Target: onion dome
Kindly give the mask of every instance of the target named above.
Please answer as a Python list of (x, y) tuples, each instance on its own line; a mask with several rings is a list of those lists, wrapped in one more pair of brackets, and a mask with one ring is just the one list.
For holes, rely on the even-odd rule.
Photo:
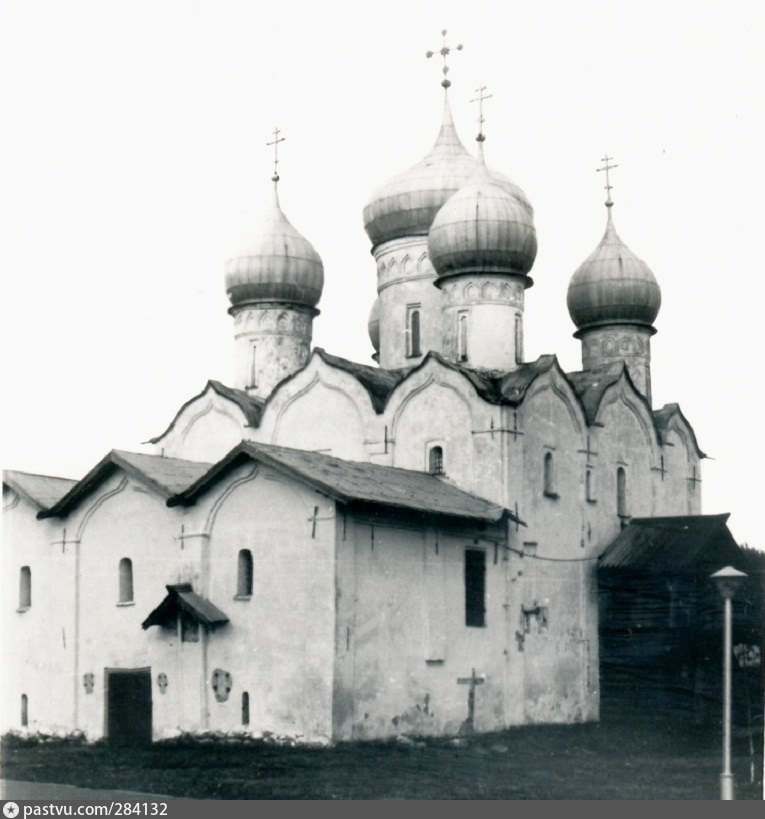
[(655, 277), (646, 263), (640, 259), (625, 245), (616, 232), (612, 218), (612, 204), (610, 200), (606, 203), (608, 210), (607, 226), (603, 237), (597, 247), (573, 274), (568, 289), (567, 302), (570, 316), (579, 330), (610, 324), (636, 324), (651, 327), (658, 313), (661, 302), (661, 292)]
[(227, 293), (233, 306), (266, 301), (286, 302), (314, 308), (321, 297), (324, 277), (322, 260), (312, 245), (291, 223), (281, 209), (275, 185), (273, 202), (255, 230), (246, 237), (234, 255), (227, 260), (225, 267), (225, 280)]
[(526, 275), (532, 268), (537, 250), (536, 232), (533, 223), (533, 209), (520, 188), (495, 172), (490, 171), (481, 163), (477, 174), (445, 203), (434, 219), (428, 238), (428, 252), (439, 279), (466, 273), (484, 273)]
[(408, 170), (394, 177), (376, 191), (364, 209), (363, 215), (365, 229), (374, 246), (393, 239), (427, 234), (435, 215), (448, 198), (467, 182), (475, 174), (476, 162), (460, 141), (453, 122), (447, 98), (445, 97), (442, 125), (437, 140), (431, 151), (419, 162)]
[(369, 338), (376, 353), (380, 352), (380, 302), (378, 296), (373, 303), (368, 320), (368, 332)]

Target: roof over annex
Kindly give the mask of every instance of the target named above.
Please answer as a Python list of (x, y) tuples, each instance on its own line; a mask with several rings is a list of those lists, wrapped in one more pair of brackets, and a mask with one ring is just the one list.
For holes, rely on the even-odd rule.
[(184, 490), (212, 467), (209, 463), (191, 461), (155, 455), (112, 450), (78, 482), (74, 483), (71, 487), (55, 504), (38, 512), (38, 518), (62, 517), (78, 506), (81, 501), (101, 485), (116, 471), (121, 470), (142, 483), (166, 499)]
[(175, 622), (179, 613), (184, 613), (200, 624), (208, 626), (221, 625), (229, 622), (229, 617), (208, 600), (195, 592), (190, 583), (166, 585), (168, 594), (143, 622), (141, 627), (145, 630), (154, 625), (166, 625)]
[(52, 506), (60, 500), (77, 482), (77, 480), (11, 470), (3, 470), (3, 484), (19, 494), (39, 509), (46, 509)]
[(383, 506), (419, 513), (493, 523), (506, 519), (522, 522), (507, 509), (464, 491), (431, 474), (382, 465), (344, 460), (321, 453), (250, 442), (242, 442), (187, 489), (168, 500), (168, 506), (192, 504), (213, 485), (239, 464), (247, 460), (256, 461), (314, 488), (341, 503)]
[(725, 514), (639, 518), (632, 519), (629, 524), (604, 551), (599, 560), (599, 567), (603, 569), (615, 569), (654, 574), (664, 572), (672, 572), (708, 574), (724, 565), (735, 564), (742, 554), (727, 526), (729, 514)]

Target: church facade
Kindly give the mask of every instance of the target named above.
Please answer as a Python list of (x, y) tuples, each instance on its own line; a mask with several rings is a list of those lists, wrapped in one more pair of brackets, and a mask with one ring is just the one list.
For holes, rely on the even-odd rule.
[(324, 275), (321, 257), (284, 215), (275, 189), (272, 207), (225, 265), (237, 360), (236, 384), (208, 383), (151, 442), (152, 453), (111, 452), (78, 482), (12, 471), (4, 473), (3, 649), (3, 729), (62, 734), (74, 731), (125, 743), (207, 731), (276, 736), (311, 742), (492, 731), (519, 724), (597, 720), (599, 712), (597, 560), (632, 518), (699, 515), (701, 449), (677, 404), (652, 408), (649, 347), (661, 299), (654, 274), (616, 234), (609, 190), (605, 236), (572, 276), (567, 303), (582, 346), (582, 370), (566, 373), (552, 354), (527, 362), (523, 353), (524, 305), (536, 252), (533, 210), (520, 186), (484, 163), (481, 136), (476, 158), (462, 145), (452, 121), (445, 82), (444, 116), (435, 145), (422, 161), (377, 189), (363, 213), (377, 268), (378, 295), (368, 322), (377, 366), (351, 362), (310, 346)]

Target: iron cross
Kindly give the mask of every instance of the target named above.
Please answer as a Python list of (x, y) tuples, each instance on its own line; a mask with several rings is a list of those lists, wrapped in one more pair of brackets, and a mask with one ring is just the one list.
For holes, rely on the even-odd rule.
[(286, 141), (286, 137), (280, 137), (281, 130), (276, 126), (273, 131), (274, 139), (266, 143), (267, 146), (274, 145), (274, 173), (271, 181), (278, 182), (280, 178), (278, 172), (278, 149), (279, 143)]
[[(430, 58), (434, 56), (435, 53), (439, 53), (443, 59), (443, 66), (442, 68), (443, 78), (440, 84), (446, 89), (450, 88), (451, 83), (447, 77), (449, 71), (449, 67), (447, 64), (447, 58), (453, 48), (446, 45), (446, 38), (447, 30), (443, 29), (441, 32), (443, 40), (442, 47), (438, 52), (430, 51), (426, 51), (426, 58)], [(453, 47), (455, 50), (459, 51), (463, 48), (462, 44), (459, 44)]]
[(479, 95), (471, 100), (470, 101), (471, 103), (478, 102), (479, 108), (479, 116), (477, 121), (479, 124), (479, 133), (475, 139), (479, 142), (485, 141), (485, 136), (483, 132), (483, 127), (485, 120), (483, 113), (483, 102), (488, 99), (492, 98), (493, 94), (484, 95), (483, 92), (487, 90), (487, 86), (483, 85), (474, 91)]
[(602, 168), (595, 169), (599, 172), (604, 171), (606, 174), (606, 185), (604, 186), (607, 191), (607, 204), (613, 204), (611, 198), (611, 193), (612, 187), (610, 183), (610, 178), (609, 171), (620, 166), (616, 165), (609, 165), (609, 161), (613, 159), (606, 154), (601, 160), (604, 164)]

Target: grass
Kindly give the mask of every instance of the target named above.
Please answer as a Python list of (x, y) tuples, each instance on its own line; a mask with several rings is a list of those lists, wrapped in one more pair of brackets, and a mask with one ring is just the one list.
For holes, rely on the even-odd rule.
[[(719, 743), (715, 732), (658, 721), (655, 726), (640, 722), (562, 726), (529, 726), (457, 741), (431, 739), (414, 742), (345, 743), (332, 748), (283, 747), (263, 742), (178, 740), (141, 749), (113, 748), (106, 745), (59, 741), (36, 743), (10, 738), (3, 741), (3, 777), (11, 779), (67, 783), (85, 787), (140, 791), (191, 798), (217, 799), (717, 799), (720, 767)], [(750, 785), (746, 738), (738, 736), (733, 749), (737, 799), (760, 799), (763, 757), (756, 758), (757, 782)]]

